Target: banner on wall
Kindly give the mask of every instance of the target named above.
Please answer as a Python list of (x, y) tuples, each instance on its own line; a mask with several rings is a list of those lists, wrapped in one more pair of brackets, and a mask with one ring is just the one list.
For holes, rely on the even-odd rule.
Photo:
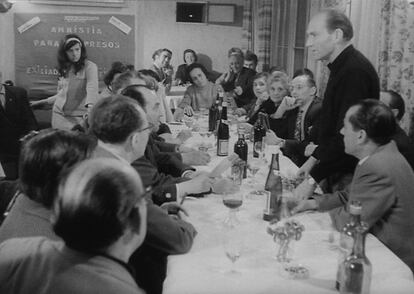
[(97, 64), (98, 68), (99, 80), (102, 81), (105, 72), (109, 70), (112, 62), (117, 61), (134, 64), (135, 32), (135, 19), (133, 15), (120, 15), (108, 14), (104, 15), (74, 14), (39, 14), (18, 13), (14, 14), (16, 85), (23, 87), (28, 91), (30, 98), (37, 99), (53, 95), (56, 93), (58, 77), (57, 64), (57, 53), (60, 41), (67, 34), (75, 33), (84, 40), (87, 51), (88, 59)]

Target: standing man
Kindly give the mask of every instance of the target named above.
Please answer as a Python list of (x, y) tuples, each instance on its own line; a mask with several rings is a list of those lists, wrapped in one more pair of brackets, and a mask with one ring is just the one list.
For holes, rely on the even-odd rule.
[(29, 131), (38, 129), (38, 125), (30, 106), (27, 97), (27, 93), (25, 89), (18, 87), (8, 86), (2, 84), (2, 73), (0, 70), (0, 163), (4, 170), (7, 179), (15, 180), (18, 176), (18, 160), (20, 149), (20, 143), (19, 139), (28, 133)]
[[(308, 26), (307, 32), (308, 38), (306, 44), (317, 60), (327, 61), (330, 74), (322, 105), (320, 125), (318, 130), (319, 138), (319, 145), (314, 151), (311, 156), (302, 166), (299, 170), (298, 175), (311, 175), (318, 183), (325, 179), (327, 184), (326, 191), (341, 189), (348, 185), (350, 181), (357, 162), (355, 158), (345, 154), (343, 141), (340, 132), (346, 112), (350, 106), (366, 98), (379, 99), (379, 79), (376, 71), (368, 59), (353, 47), (351, 40), (353, 36), (353, 30), (351, 22), (344, 14), (334, 10), (324, 10), (313, 17)], [(311, 178), (303, 182), (302, 188), (313, 191), (315, 184)]]

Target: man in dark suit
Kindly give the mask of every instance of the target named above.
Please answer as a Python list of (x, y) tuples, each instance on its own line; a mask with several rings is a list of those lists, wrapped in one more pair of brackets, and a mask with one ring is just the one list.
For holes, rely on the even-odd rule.
[[(366, 57), (353, 47), (351, 40), (353, 36), (352, 24), (345, 14), (332, 10), (325, 10), (315, 15), (309, 23), (307, 31), (307, 46), (316, 59), (327, 61), (330, 73), (322, 104), (321, 116), (318, 130), (319, 144), (310, 157), (299, 170), (298, 175), (303, 176), (311, 175), (318, 183), (325, 179), (327, 183), (327, 191), (334, 191), (348, 185), (357, 162), (354, 158), (344, 152), (344, 145), (340, 131), (343, 125), (343, 119), (348, 108), (357, 102), (367, 98), (379, 99), (379, 79), (375, 69)], [(314, 182), (306, 180), (301, 187), (303, 191), (314, 189)]]
[[(305, 148), (310, 142), (317, 143), (317, 139), (316, 125), (319, 119), (322, 105), (316, 94), (317, 90), (315, 81), (309, 75), (303, 74), (295, 77), (291, 83), (291, 93), (292, 97), (285, 97), (278, 109), (275, 115), (281, 116), (282, 122), (284, 126), (279, 134), (281, 138), (280, 145), (284, 154), (292, 159), (295, 164), (300, 166), (306, 161)], [(272, 139), (268, 138), (269, 142)]]
[(0, 71), (0, 161), (6, 175), (6, 179), (16, 179), (18, 176), (18, 160), (20, 148), (20, 138), (27, 134), (29, 131), (38, 129), (37, 122), (31, 109), (27, 97), (27, 93), (25, 89), (18, 87), (7, 86), (2, 84), (2, 74)]
[(254, 98), (253, 87), (253, 80), (256, 73), (255, 71), (249, 68), (244, 67), (244, 56), (242, 52), (239, 48), (231, 48), (228, 53), (229, 63), (229, 70), (223, 74), (216, 80), (216, 84), (220, 84), (223, 88), (225, 92), (232, 96), (238, 108), (244, 107), (244, 106), (248, 107), (251, 103)]
[(398, 148), (401, 153), (407, 160), (411, 167), (414, 169), (414, 146), (404, 130), (400, 126), (400, 122), (405, 113), (405, 104), (403, 98), (397, 92), (390, 90), (380, 92), (380, 100), (390, 108), (394, 115), (397, 121), (396, 132), (392, 139), (396, 142)]
[(360, 102), (347, 111), (344, 121), (344, 126), (341, 131), (345, 147), (345, 152), (359, 159), (349, 190), (320, 196), (312, 200), (303, 200), (295, 210), (316, 209), (323, 211), (329, 210), (335, 226), (339, 231), (349, 220), (349, 213), (346, 204), (353, 200), (359, 200), (362, 205), (362, 211), (361, 220), (369, 224), (370, 232), (375, 236), (398, 256), (414, 271), (414, 204), (414, 173), (407, 161), (398, 150), (396, 144), (392, 139), (395, 133), (396, 123), (394, 116), (388, 107), (376, 100), (368, 99)]
[[(90, 132), (98, 138), (98, 145), (95, 152), (94, 157), (116, 158), (128, 165), (138, 158), (143, 156), (151, 130), (151, 126), (147, 121), (145, 112), (136, 102), (123, 96), (112, 96), (99, 101), (92, 110), (90, 117)], [(131, 257), (130, 262), (137, 272), (136, 279), (139, 285), (148, 293), (162, 293), (162, 284), (166, 275), (167, 258), (168, 254), (180, 254), (188, 252), (192, 245), (196, 232), (193, 226), (179, 217), (170, 216), (161, 208), (148, 199), (147, 211), (148, 219), (147, 235), (143, 244)]]

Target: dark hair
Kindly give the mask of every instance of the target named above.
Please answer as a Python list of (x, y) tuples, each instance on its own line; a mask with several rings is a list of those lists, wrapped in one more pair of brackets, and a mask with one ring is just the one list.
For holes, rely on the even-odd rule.
[(343, 13), (339, 11), (332, 9), (325, 9), (327, 10), (323, 10), (323, 12), (326, 16), (326, 21), (327, 29), (331, 34), (335, 29), (340, 29), (343, 33), (343, 39), (347, 41), (351, 40), (353, 37), (353, 28), (351, 23), (348, 17)]
[(55, 198), (61, 174), (64, 170), (89, 157), (96, 145), (95, 141), (87, 135), (69, 131), (53, 129), (44, 129), (37, 133), (30, 134), (24, 138), (20, 155), (19, 168), (20, 177), (19, 182), (21, 191), (31, 199), (43, 205), (48, 208), (50, 208)]
[(152, 70), (148, 69), (142, 69), (138, 71), (140, 73), (144, 75), (149, 76), (153, 78), (158, 82), (161, 82), (161, 80), (157, 73)]
[(102, 99), (94, 106), (89, 117), (90, 132), (97, 137), (101, 141), (115, 144), (125, 142), (128, 137), (135, 131), (141, 128), (144, 122), (142, 115), (137, 108), (137, 102), (127, 97), (120, 95), (112, 95), (112, 96)]
[(256, 62), (254, 63), (256, 64), (258, 63), (258, 59), (257, 55), (250, 51), (247, 51), (245, 55), (245, 60), (250, 61)]
[[(58, 71), (61, 77), (67, 77), (67, 76), (72, 65), (73, 65), (75, 74), (84, 68), (87, 55), (85, 45), (82, 39), (78, 35), (74, 34), (67, 34), (64, 38), (60, 43), (57, 55), (58, 67)], [(81, 56), (78, 62), (72, 63), (68, 58), (66, 51), (68, 50), (76, 44), (80, 44), (81, 50)]]
[(183, 57), (184, 63), (185, 61), (186, 63), (185, 58), (186, 53), (192, 53), (195, 58), (195, 61), (193, 62), (197, 62), (198, 57), (197, 56), (196, 52), (194, 50), (190, 49), (186, 49), (183, 53)]
[(146, 105), (146, 101), (144, 97), (140, 91), (138, 89), (141, 87), (148, 87), (144, 85), (130, 85), (123, 89), (121, 93), (121, 94), (134, 100), (141, 106), (141, 108), (145, 109)]
[(145, 233), (139, 231), (142, 219), (137, 207), (145, 205), (142, 199), (144, 190), (138, 174), (129, 166), (115, 159), (98, 158), (83, 162), (72, 170), (62, 182), (59, 187), (59, 194), (55, 206), (55, 218), (53, 226), (55, 233), (62, 238), (68, 247), (83, 252), (98, 253), (103, 251), (118, 240), (124, 233), (127, 228), (131, 228), (139, 233)]
[(131, 79), (138, 78), (143, 80), (144, 82), (145, 80), (140, 72), (132, 71), (128, 70), (118, 75), (112, 83), (112, 91), (115, 95), (120, 89), (122, 89), (131, 84)]
[(152, 59), (155, 60), (155, 58), (161, 54), (163, 52), (167, 52), (171, 55), (172, 55), (172, 51), (166, 48), (161, 48), (163, 49), (159, 49), (154, 52), (152, 56)]
[(350, 115), (349, 120), (354, 130), (365, 130), (368, 138), (378, 145), (383, 145), (390, 142), (396, 130), (396, 121), (394, 116), (390, 109), (383, 103), (375, 99), (365, 99), (352, 106), (355, 108), (355, 112)]
[(198, 68), (205, 74), (207, 79), (209, 74), (205, 67), (201, 64), (197, 63), (193, 63), (187, 67), (187, 70), (189, 78), (191, 82), (192, 83), (193, 83), (192, 79), (190, 75), (190, 72), (195, 69)]
[(109, 86), (113, 80), (115, 75), (130, 70), (133, 70), (134, 66), (132, 65), (125, 65), (124, 63), (117, 61), (115, 62), (113, 62), (110, 69), (105, 75), (103, 80), (106, 85)]
[(312, 79), (314, 79), (314, 75), (312, 71), (310, 69), (306, 68), (302, 68), (297, 70), (296, 70), (293, 75), (293, 78), (292, 79), (296, 78), (295, 77), (304, 75), (308, 76)]
[(401, 120), (405, 113), (405, 103), (401, 95), (394, 91), (390, 90), (385, 90), (387, 91), (382, 91), (389, 94), (391, 99), (390, 98), (390, 103), (389, 107), (392, 109), (397, 109), (398, 111), (397, 119), (398, 121)]

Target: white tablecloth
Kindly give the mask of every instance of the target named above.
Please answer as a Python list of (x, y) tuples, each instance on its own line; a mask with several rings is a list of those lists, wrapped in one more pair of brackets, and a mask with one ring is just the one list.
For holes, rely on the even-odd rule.
[(172, 109), (176, 109), (181, 101), (186, 90), (186, 87), (182, 86), (172, 86), (170, 92), (166, 95), (167, 105)]
[[(169, 261), (167, 278), (164, 283), (164, 294), (230, 293), (266, 293), (339, 293), (334, 289), (337, 267), (337, 245), (339, 233), (332, 230), (329, 214), (316, 212), (301, 214), (293, 217), (305, 225), (305, 230), (302, 239), (295, 244), (295, 261), (302, 264), (308, 268), (310, 277), (303, 280), (288, 279), (280, 274), (280, 266), (274, 258), (277, 248), (270, 235), (266, 233), (267, 222), (262, 220), (262, 214), (265, 204), (262, 196), (246, 197), (238, 213), (241, 224), (243, 249), (240, 258), (236, 263), (238, 274), (225, 273), (230, 267), (230, 262), (224, 254), (223, 242), (224, 236), (223, 222), (229, 210), (223, 205), (221, 196), (212, 194), (204, 198), (198, 199), (187, 199), (183, 205), (190, 213), (190, 220), (196, 228), (198, 233), (191, 251), (184, 255), (170, 256)], [(414, 281), (411, 271), (403, 262), (372, 235), (368, 235), (366, 243), (366, 253), (373, 266), (371, 293), (414, 293)], [(293, 171), (297, 168), (287, 159), (282, 156), (281, 161), (282, 173), (288, 170)], [(264, 184), (268, 168), (264, 166), (256, 176), (259, 182)], [(214, 157), (208, 168), (215, 166), (221, 160)], [(242, 189), (246, 194), (252, 188), (243, 184)]]

